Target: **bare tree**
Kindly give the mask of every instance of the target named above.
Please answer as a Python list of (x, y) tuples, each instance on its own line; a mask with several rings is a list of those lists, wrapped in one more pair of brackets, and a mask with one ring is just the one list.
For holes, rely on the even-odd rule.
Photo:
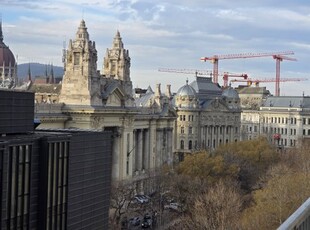
[(112, 184), (110, 203), (110, 225), (111, 229), (118, 229), (120, 225), (120, 222), (123, 216), (126, 216), (133, 201), (132, 199), (134, 195), (135, 191), (134, 186), (131, 184), (124, 182), (118, 182), (120, 183), (116, 183)]
[(239, 192), (238, 186), (231, 184), (227, 184), (221, 180), (211, 187), (208, 192), (196, 197), (194, 204), (182, 218), (178, 225), (180, 226), (174, 226), (169, 229), (176, 229), (182, 225), (182, 229), (196, 229), (215, 230), (238, 229), (239, 218), (241, 213), (241, 207), (242, 203), (241, 196)]

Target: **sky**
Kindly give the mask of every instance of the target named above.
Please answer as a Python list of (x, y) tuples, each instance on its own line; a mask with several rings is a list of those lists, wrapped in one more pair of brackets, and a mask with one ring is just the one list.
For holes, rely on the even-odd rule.
[[(280, 82), (281, 95), (292, 96), (310, 95), (310, 1), (306, 0), (211, 0), (80, 0), (0, 0), (0, 8), (4, 37), (4, 41), (18, 58), (18, 63), (37, 62), (62, 66), (62, 51), (64, 43), (68, 44), (69, 39), (73, 39), (81, 20), (85, 20), (91, 40), (96, 42), (96, 46), (98, 53), (98, 70), (102, 70), (103, 58), (107, 48), (111, 48), (113, 39), (118, 29), (124, 42), (124, 48), (129, 50), (131, 61), (131, 78), (134, 87), (146, 88), (150, 85), (154, 89), (156, 84), (161, 83), (163, 92), (167, 84), (171, 84), (173, 93), (177, 91), (188, 79), (190, 83), (195, 80), (194, 74), (158, 72), (158, 68), (212, 70), (213, 66), (211, 62), (201, 62), (200, 57), (209, 57), (215, 55), (293, 51), (295, 55), (288, 55), (298, 61), (282, 60), (281, 65), (281, 78), (302, 78), (302, 82)], [(250, 77), (254, 79), (275, 78), (276, 62), (271, 56), (266, 57), (239, 59), (219, 60), (219, 73), (227, 72), (238, 74), (246, 73)], [(269, 91), (274, 94), (275, 83), (261, 83), (260, 86), (266, 86)], [(235, 82), (232, 86), (243, 84)], [(219, 84), (223, 83), (220, 75)]]

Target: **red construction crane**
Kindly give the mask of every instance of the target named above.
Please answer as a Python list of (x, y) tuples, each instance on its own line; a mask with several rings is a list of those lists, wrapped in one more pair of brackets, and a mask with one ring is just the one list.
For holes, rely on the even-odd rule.
[(276, 61), (276, 79), (275, 83), (276, 81), (275, 90), (275, 96), (280, 96), (280, 63), (282, 60), (297, 61), (297, 59), (289, 57), (288, 57), (281, 55), (274, 55), (273, 57)]
[(209, 59), (213, 64), (213, 79), (214, 83), (218, 83), (218, 61), (224, 59), (237, 59), (248, 58), (265, 57), (272, 56), (275, 60), (276, 58), (276, 78), (279, 79), (280, 77), (280, 61), (285, 60), (290, 60), (295, 61), (297, 59), (292, 59), (282, 55), (292, 55), (295, 53), (292, 51), (284, 51), (282, 52), (262, 53), (252, 53), (236, 54), (216, 55), (209, 57), (201, 57), (200, 60), (205, 62)]
[(223, 86), (225, 89), (228, 85), (228, 78), (233, 77), (243, 77), (241, 78), (246, 79), (248, 78), (247, 74), (233, 74), (225, 72), (223, 76), (223, 83), (224, 81)]
[[(303, 78), (286, 78), (278, 79), (274, 78), (258, 79), (253, 79), (249, 78), (247, 79), (233, 79), (229, 82), (247, 82), (247, 85), (250, 86), (253, 84), (256, 86), (259, 86), (259, 83), (264, 82), (274, 82), (276, 83), (276, 87), (278, 87), (277, 83), (282, 82), (288, 82), (305, 81), (309, 79)], [(274, 95), (277, 96), (281, 96), (279, 95)], [(279, 91), (277, 92), (280, 92), (280, 88)]]
[(189, 69), (179, 69), (163, 68), (159, 68), (158, 71), (161, 72), (167, 72), (176, 73), (191, 74), (195, 74), (195, 76), (208, 76), (212, 77), (213, 73), (212, 75), (212, 70), (205, 70)]

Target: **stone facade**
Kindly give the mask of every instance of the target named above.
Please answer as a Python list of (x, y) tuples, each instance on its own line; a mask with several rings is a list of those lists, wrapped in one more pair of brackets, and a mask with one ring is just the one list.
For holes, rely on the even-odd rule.
[[(76, 129), (109, 130), (113, 133), (112, 179), (116, 181), (125, 180), (139, 180), (148, 176), (164, 164), (171, 164), (172, 155), (174, 150), (172, 143), (174, 123), (176, 115), (172, 106), (171, 99), (163, 95), (155, 94), (153, 102), (142, 108), (138, 107), (132, 94), (133, 90), (130, 75), (130, 61), (129, 52), (125, 48), (118, 30), (113, 40), (112, 48), (107, 50), (103, 63), (102, 75), (97, 69), (97, 53), (95, 42), (90, 40), (84, 19), (82, 20), (78, 29), (75, 40), (69, 42), (65, 58), (65, 71), (60, 89), (53, 91), (53, 96), (58, 95), (58, 99), (54, 99), (54, 103), (41, 103), (37, 100), (36, 109), (36, 116), (41, 122), (40, 128), (57, 128)], [(157, 89), (160, 93), (160, 84)]]
[(239, 98), (237, 92), (231, 88), (229, 88), (223, 91), (217, 84), (212, 83), (211, 79), (198, 77), (196, 80), (189, 85), (186, 81), (186, 85), (180, 88), (175, 96), (175, 105), (178, 116), (178, 118), (175, 124), (175, 141), (176, 151), (179, 155), (180, 161), (185, 153), (190, 153), (200, 149), (213, 150), (222, 144), (239, 141), (240, 137), (240, 115), (241, 111)]
[(304, 142), (309, 142), (310, 138), (310, 98), (303, 96), (300, 97), (296, 96), (281, 96), (277, 97), (269, 96), (262, 101), (258, 109), (245, 109), (242, 111), (241, 130), (241, 136), (242, 140), (249, 140), (261, 136), (266, 136), (271, 143), (280, 148), (292, 148), (300, 145)]

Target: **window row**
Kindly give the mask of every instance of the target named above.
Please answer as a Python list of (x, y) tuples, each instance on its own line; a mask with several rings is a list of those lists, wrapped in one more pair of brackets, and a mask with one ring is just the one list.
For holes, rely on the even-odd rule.
[(243, 130), (246, 130), (248, 132), (258, 132), (258, 129), (256, 125), (254, 127), (252, 126), (245, 125), (247, 126), (243, 126)]
[(278, 117), (273, 117), (269, 118), (267, 117), (263, 117), (263, 123), (272, 123), (287, 124), (297, 124), (297, 118), (292, 118), (288, 119), (290, 118)]
[(310, 118), (303, 118), (303, 125), (307, 125), (305, 124), (310, 125)]
[[(189, 126), (191, 127), (188, 127), (188, 134), (193, 134), (193, 127)], [(181, 127), (181, 134), (184, 134), (185, 132), (185, 127)]]
[[(297, 134), (297, 130), (295, 129), (280, 128), (276, 128), (270, 127), (271, 128), (265, 127), (263, 127), (263, 132), (266, 133), (270, 132), (271, 133), (276, 133), (285, 135), (289, 134), (290, 135), (295, 135)], [(288, 131), (289, 129), (289, 133)]]
[(228, 133), (229, 135), (229, 133), (234, 131), (237, 134), (239, 130), (238, 127), (234, 127), (234, 129), (231, 128), (233, 127), (225, 127), (219, 126), (221, 127), (213, 128), (208, 128), (208, 134), (211, 134), (212, 131), (214, 134), (224, 134), (225, 131), (227, 135)]
[[(186, 115), (181, 115), (179, 116), (180, 120), (181, 121), (186, 121)], [(194, 115), (188, 115), (188, 121), (194, 121)]]
[(270, 139), (270, 141), (274, 141), (274, 142), (279, 144), (277, 145), (284, 146), (289, 146), (293, 147), (296, 146), (296, 140), (292, 139), (288, 140), (289, 139), (282, 139), (282, 138), (278, 140)]
[[(188, 149), (191, 150), (193, 149), (193, 144), (192, 140), (189, 140), (188, 143)], [(185, 146), (184, 141), (185, 140), (181, 140), (180, 143), (180, 149), (184, 149)], [(195, 141), (195, 148), (197, 148), (197, 141)]]
[(310, 129), (306, 130), (307, 129), (303, 129), (303, 135), (310, 135)]

